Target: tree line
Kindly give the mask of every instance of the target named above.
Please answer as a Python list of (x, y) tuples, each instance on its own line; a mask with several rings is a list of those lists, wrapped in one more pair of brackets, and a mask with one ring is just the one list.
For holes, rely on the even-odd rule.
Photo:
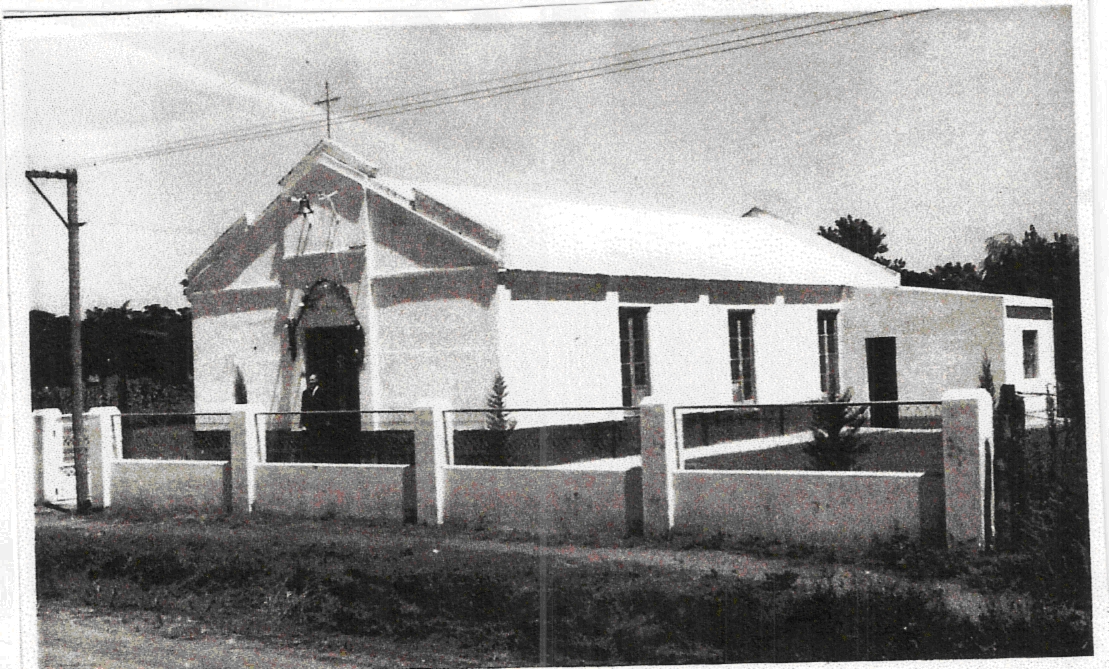
[[(140, 310), (131, 308), (128, 302), (119, 307), (89, 309), (82, 320), (82, 364), (85, 377), (94, 386), (112, 383), (114, 395), (112, 399), (124, 409), (129, 406), (128, 388), (152, 386), (160, 388), (191, 385), (193, 360), (191, 309), (187, 307), (176, 310), (156, 304), (146, 306)], [(30, 375), (35, 407), (59, 406), (60, 401), (68, 396), (72, 368), (69, 350), (70, 322), (68, 317), (33, 309), (30, 313)]]
[(1060, 407), (1067, 417), (1079, 418), (1084, 415), (1084, 389), (1082, 361), (1081, 293), (1078, 238), (1073, 235), (1056, 233), (1049, 238), (1042, 235), (1031, 225), (1021, 238), (1008, 233), (995, 235), (986, 240), (983, 258), (978, 263), (951, 262), (920, 272), (907, 269), (904, 259), (887, 257), (886, 233), (863, 220), (847, 216), (835, 221), (833, 226), (820, 226), (819, 235), (900, 273), (902, 286), (1021, 295), (1053, 300), (1055, 359)]

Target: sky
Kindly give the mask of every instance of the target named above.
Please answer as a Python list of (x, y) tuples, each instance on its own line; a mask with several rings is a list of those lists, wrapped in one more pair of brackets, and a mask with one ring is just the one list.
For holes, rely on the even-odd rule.
[[(998, 9), (945, 10), (471, 102), (334, 125), (333, 137), (394, 177), (524, 193), (542, 197), (734, 217), (756, 205), (813, 231), (848, 214), (884, 229), (891, 255), (920, 271), (947, 261), (980, 261), (987, 237), (1002, 232), (1077, 232), (1078, 223), (1070, 13), (1064, 8), (1018, 7)], [(187, 266), (243, 213), (257, 214), (280, 192), (276, 182), (325, 134), (323, 110), (313, 105), (329, 81), (338, 115), (386, 100), (629, 51), (641, 55), (693, 46), (841, 16), (722, 15), (692, 6), (687, 16), (643, 17), (639, 7), (512, 13), (390, 14), (185, 14), (12, 20), (4, 24), (5, 114), (8, 126), (7, 193), (28, 235), (27, 277), (32, 307), (65, 314), (67, 302), (65, 229), (23, 179), (23, 170), (79, 168), (83, 303), (87, 307), (156, 304), (187, 306), (180, 284)], [(308, 129), (222, 146), (122, 162), (104, 161), (113, 154), (292, 119), (314, 121)], [(60, 208), (65, 204), (61, 183), (43, 186)]]

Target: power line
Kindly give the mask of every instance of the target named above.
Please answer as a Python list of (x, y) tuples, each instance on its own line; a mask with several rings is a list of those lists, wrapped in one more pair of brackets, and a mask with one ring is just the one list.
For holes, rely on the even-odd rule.
[[(363, 120), (441, 106), (448, 103), (461, 102), (492, 97), (527, 89), (542, 87), (550, 84), (532, 85), (538, 82), (570, 77), (567, 81), (594, 77), (577, 77), (580, 73), (621, 67), (628, 64), (758, 39), (777, 34), (800, 31), (816, 26), (838, 23), (884, 12), (870, 12), (852, 16), (838, 18), (753, 36), (698, 47), (622, 61), (615, 63), (492, 87), (474, 89), (437, 99), (416, 100), (429, 94), (408, 96), (396, 100), (414, 100), (405, 104), (381, 107), (385, 102), (367, 106), (364, 111), (353, 111), (340, 115), (336, 123)], [(150, 157), (187, 150), (216, 147), (226, 143), (266, 138), (277, 135), (313, 129), (319, 125), (315, 119), (305, 122), (287, 123), (276, 126), (265, 126), (222, 136), (218, 139), (199, 138), (144, 151), (117, 154), (98, 161), (104, 163)], [(562, 65), (513, 76), (497, 78), (477, 83), (488, 83), (527, 76), (536, 72), (567, 67)], [(781, 19), (746, 27), (746, 29), (777, 23), (787, 19)], [(606, 56), (594, 60), (606, 60), (616, 56)], [(663, 43), (654, 47), (666, 46), (672, 43)], [(624, 68), (618, 72), (638, 68)], [(690, 40), (681, 40), (673, 43), (679, 43)], [(454, 90), (460, 87), (444, 89)]]
[[(811, 14), (802, 15), (767, 21), (679, 40), (670, 41), (588, 59), (584, 59), (482, 80), (470, 84), (445, 87), (376, 102), (345, 113), (341, 116), (345, 118), (358, 113), (394, 108), (387, 105), (409, 101), (416, 105), (420, 98), (460, 90), (473, 92), (476, 86), (484, 85), (532, 76), (539, 73), (618, 58), (636, 53), (743, 31), (805, 17)], [(316, 115), (312, 114), (248, 128), (204, 135), (168, 143), (151, 149), (111, 154), (95, 162), (102, 163), (115, 162), (117, 158), (144, 157), (150, 152), (185, 150), (196, 148), (206, 148), (206, 143), (210, 141), (253, 139), (256, 135), (264, 138), (270, 131), (291, 132), (313, 129), (318, 125)]]
[[(332, 121), (336, 124), (373, 119), (464, 102), (482, 100), (518, 92), (589, 79), (770, 44), (926, 13), (933, 10), (898, 13), (870, 12), (797, 26), (740, 38), (602, 65), (495, 86), (488, 86), (441, 97), (422, 100), (428, 93), (399, 98), (394, 101), (414, 100), (403, 104), (381, 107), (391, 101), (375, 103), (359, 111), (346, 112)], [(213, 148), (232, 143), (255, 140), (312, 129), (319, 125), (318, 120), (262, 126), (231, 133), (198, 137), (144, 150), (114, 154), (90, 162), (94, 164), (117, 163), (186, 151)], [(484, 84), (526, 76), (568, 66), (564, 64), (517, 75), (478, 82)], [(779, 20), (735, 30), (744, 30), (783, 21)], [(702, 36), (664, 44), (675, 44), (708, 37)], [(660, 47), (655, 45), (632, 51)], [(616, 55), (591, 60), (611, 59)]]
[[(364, 111), (355, 111), (340, 115), (335, 122), (339, 123), (376, 118), (474, 100), (486, 99), (514, 92), (634, 70), (675, 61), (707, 56), (765, 43), (784, 41), (780, 38), (750, 45), (744, 43), (786, 33), (808, 30), (815, 27), (845, 22), (876, 15), (885, 12), (870, 12), (793, 27), (753, 36), (638, 58), (629, 59), (608, 65), (592, 67), (493, 87), (480, 88), (435, 99), (419, 100), (389, 107), (370, 106)], [(201, 137), (147, 150), (117, 154), (96, 161), (102, 163), (119, 162), (163, 155), (188, 150), (211, 148), (234, 142), (254, 140), (316, 128), (319, 121), (311, 121), (261, 127), (214, 138)], [(832, 29), (842, 29), (907, 15), (903, 14), (877, 18), (862, 22), (835, 27)], [(826, 30), (804, 32), (787, 38), (797, 38), (830, 31)], [(418, 95), (400, 99), (409, 99), (423, 97)], [(661, 58), (666, 60), (650, 62)]]

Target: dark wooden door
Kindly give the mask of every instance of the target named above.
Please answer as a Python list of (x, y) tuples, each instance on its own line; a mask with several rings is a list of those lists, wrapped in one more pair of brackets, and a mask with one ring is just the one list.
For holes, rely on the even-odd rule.
[(314, 433), (307, 435), (311, 441), (306, 445), (308, 461), (351, 463), (361, 462), (359, 398), (359, 350), (362, 345), (361, 334), (355, 326), (311, 328), (305, 330), (305, 353), (306, 373), (320, 376), (320, 389), (323, 393), (323, 406), (318, 410), (333, 411), (350, 411), (347, 413), (326, 415)]
[[(892, 337), (866, 338), (867, 369), (870, 400), (874, 402), (883, 401), (893, 401), (898, 399), (896, 343), (896, 338)], [(886, 405), (884, 406), (872, 406), (870, 410), (871, 426), (895, 428), (899, 426), (898, 405)]]
[(355, 326), (341, 327), (310, 328), (305, 330), (306, 370), (308, 374), (318, 374), (321, 378), (321, 389), (325, 391), (329, 410), (359, 410), (359, 367), (358, 352), (361, 345), (360, 334)]

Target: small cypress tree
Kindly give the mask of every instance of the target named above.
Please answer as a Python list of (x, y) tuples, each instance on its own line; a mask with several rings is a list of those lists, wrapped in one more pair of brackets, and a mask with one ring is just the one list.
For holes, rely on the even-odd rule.
[(992, 370), (992, 363), (987, 352), (983, 350), (982, 362), (979, 376), (980, 388), (987, 390), (996, 405), (996, 390)]
[(508, 393), (506, 381), (498, 371), (495, 376), (491, 391), (487, 396), (486, 402), (487, 410), (485, 414), (486, 440), (486, 446), (488, 450), (488, 457), (497, 464), (505, 464), (508, 458), (508, 446), (509, 440), (516, 425), (516, 421), (510, 418), (506, 410)]
[(816, 469), (822, 471), (850, 471), (855, 467), (857, 458), (869, 451), (869, 445), (859, 438), (858, 432), (867, 419), (867, 406), (848, 406), (852, 396), (852, 390), (848, 389), (841, 393), (829, 393), (825, 400), (814, 405), (811, 427), (813, 437), (813, 441), (804, 446), (804, 452), (812, 461)]
[(234, 389), (234, 400), (237, 405), (248, 403), (247, 394), (247, 390), (244, 377), (240, 369), (236, 366), (235, 370)]

